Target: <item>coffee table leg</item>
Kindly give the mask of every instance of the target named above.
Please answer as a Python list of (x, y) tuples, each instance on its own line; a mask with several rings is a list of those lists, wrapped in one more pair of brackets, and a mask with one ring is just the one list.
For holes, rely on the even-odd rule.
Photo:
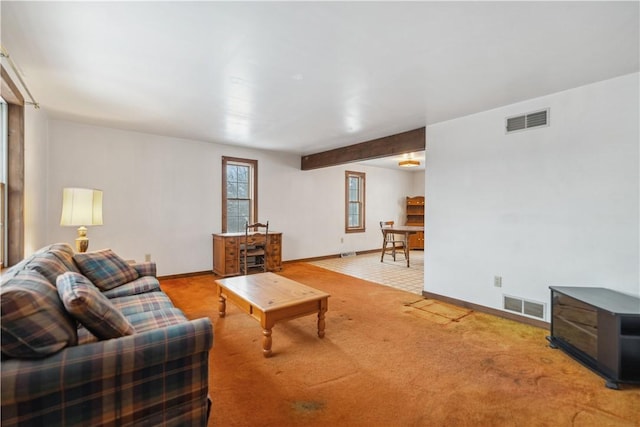
[(226, 307), (226, 301), (225, 297), (220, 294), (219, 297), (219, 316), (221, 317), (225, 317)]
[(325, 318), (324, 311), (319, 311), (318, 316), (318, 323), (317, 321), (318, 327), (318, 337), (323, 338), (325, 335)]
[(326, 300), (322, 300), (321, 302), (320, 300), (320, 308), (318, 312), (318, 318), (317, 322), (318, 332), (317, 331), (318, 337), (323, 338), (325, 335), (325, 314), (327, 310), (327, 302)]
[(263, 339), (263, 356), (266, 357), (270, 357), (272, 353), (271, 346), (272, 348), (272, 339), (271, 337), (272, 333), (272, 329), (268, 329), (264, 328), (263, 331), (264, 338)]

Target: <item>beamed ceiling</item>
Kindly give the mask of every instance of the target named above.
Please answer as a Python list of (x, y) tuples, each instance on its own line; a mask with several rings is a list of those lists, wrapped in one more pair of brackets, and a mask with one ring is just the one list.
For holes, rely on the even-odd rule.
[(160, 2), (6, 2), (1, 2), (1, 42), (16, 63), (35, 98), (51, 118), (188, 139), (307, 155), (403, 133), (435, 123), (634, 72), (639, 71), (639, 43), (638, 2)]

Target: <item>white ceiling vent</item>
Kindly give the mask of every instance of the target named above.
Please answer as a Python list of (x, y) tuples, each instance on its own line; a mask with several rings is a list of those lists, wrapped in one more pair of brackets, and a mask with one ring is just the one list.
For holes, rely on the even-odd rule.
[(549, 126), (549, 109), (542, 110), (521, 115), (509, 117), (505, 119), (506, 134), (536, 127)]

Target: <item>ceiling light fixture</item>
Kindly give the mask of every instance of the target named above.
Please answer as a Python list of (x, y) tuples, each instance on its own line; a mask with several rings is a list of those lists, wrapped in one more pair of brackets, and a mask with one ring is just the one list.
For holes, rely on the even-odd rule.
[(416, 167), (420, 165), (420, 163), (418, 160), (408, 159), (407, 160), (403, 160), (399, 162), (399, 166), (402, 167)]

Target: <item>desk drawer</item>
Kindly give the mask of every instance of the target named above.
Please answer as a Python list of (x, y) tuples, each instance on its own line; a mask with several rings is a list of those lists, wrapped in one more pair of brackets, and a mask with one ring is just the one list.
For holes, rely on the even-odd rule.
[[(247, 239), (247, 243), (249, 246), (260, 245), (264, 245), (266, 240), (265, 236), (263, 235), (249, 235)], [(245, 239), (243, 237), (240, 241), (241, 245), (245, 243)]]

